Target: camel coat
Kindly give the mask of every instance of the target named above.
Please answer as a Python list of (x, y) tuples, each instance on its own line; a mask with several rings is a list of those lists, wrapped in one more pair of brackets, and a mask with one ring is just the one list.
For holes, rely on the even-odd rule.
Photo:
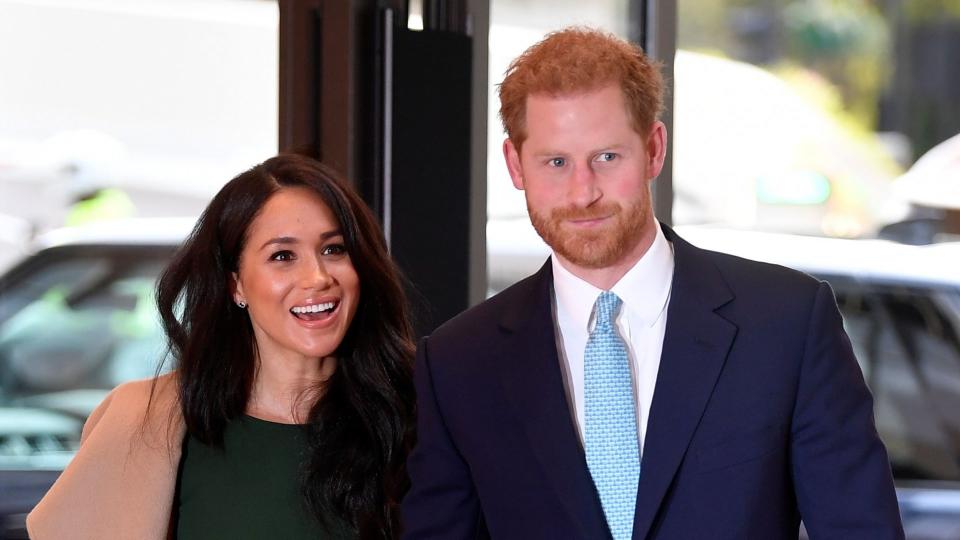
[(175, 375), (169, 374), (158, 378), (149, 412), (146, 416), (153, 379), (130, 382), (115, 388), (90, 415), (82, 431), (80, 448), (74, 458), (49, 491), (27, 517), (27, 528), (31, 540), (77, 539), (162, 540), (170, 537), (170, 521), (182, 442), (185, 431), (177, 403)]

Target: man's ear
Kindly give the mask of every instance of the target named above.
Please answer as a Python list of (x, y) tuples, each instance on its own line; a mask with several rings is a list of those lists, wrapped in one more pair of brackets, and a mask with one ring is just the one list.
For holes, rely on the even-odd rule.
[(651, 180), (659, 175), (663, 168), (665, 160), (667, 145), (667, 136), (665, 124), (659, 120), (654, 122), (649, 133), (646, 141), (647, 163), (647, 179)]
[(524, 182), (519, 153), (511, 140), (508, 137), (503, 144), (503, 152), (507, 168), (515, 188), (522, 191), (524, 188), (523, 182)]

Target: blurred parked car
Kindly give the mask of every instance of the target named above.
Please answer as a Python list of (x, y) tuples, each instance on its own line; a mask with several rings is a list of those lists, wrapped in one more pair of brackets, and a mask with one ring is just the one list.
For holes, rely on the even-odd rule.
[(0, 277), (0, 539), (25, 538), (24, 518), (77, 451), (82, 423), (111, 388), (125, 381), (153, 376), (166, 356), (164, 337), (157, 320), (154, 293), (155, 280), (193, 224), (194, 219), (145, 219), (111, 222), (54, 231), (42, 237), (36, 251)]
[[(960, 339), (960, 241), (922, 246), (908, 245), (882, 240), (849, 240), (699, 227), (676, 227), (679, 235), (699, 247), (792, 267), (829, 282), (833, 288), (849, 335), (866, 379), (874, 395), (877, 427), (889, 453), (908, 540), (960, 540)], [(487, 230), (492, 293), (537, 270), (550, 252), (525, 219), (490, 221)]]
[(910, 169), (895, 182), (894, 192), (912, 205), (913, 213), (918, 216), (936, 217), (936, 226), (929, 231), (931, 239), (939, 236), (960, 241), (960, 133), (935, 146), (918, 159)]

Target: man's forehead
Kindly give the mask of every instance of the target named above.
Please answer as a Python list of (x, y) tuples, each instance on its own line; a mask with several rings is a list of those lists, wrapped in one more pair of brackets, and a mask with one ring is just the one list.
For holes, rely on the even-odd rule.
[(606, 81), (598, 84), (583, 88), (551, 90), (543, 89), (534, 90), (528, 93), (526, 100), (528, 104), (532, 101), (555, 101), (572, 100), (593, 94), (616, 90), (622, 97), (622, 91), (619, 85), (613, 81)]
[(631, 115), (619, 88), (605, 88), (585, 93), (555, 95), (551, 94), (534, 94), (528, 97), (524, 118), (528, 134), (531, 129), (554, 130), (566, 128), (579, 130), (588, 126), (601, 125), (606, 128), (611, 128), (611, 123), (631, 122)]

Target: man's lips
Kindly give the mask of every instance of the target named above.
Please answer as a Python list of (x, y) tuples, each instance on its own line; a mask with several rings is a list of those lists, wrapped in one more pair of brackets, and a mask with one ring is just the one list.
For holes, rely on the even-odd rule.
[(572, 218), (565, 219), (567, 222), (575, 226), (582, 227), (588, 227), (600, 225), (610, 219), (613, 215), (603, 215), (601, 216), (596, 216)]
[(611, 204), (605, 204), (603, 205), (594, 205), (588, 208), (576, 207), (567, 207), (554, 209), (551, 213), (550, 217), (555, 222), (566, 222), (575, 225), (589, 225), (602, 223), (616, 216), (621, 210), (619, 205)]

